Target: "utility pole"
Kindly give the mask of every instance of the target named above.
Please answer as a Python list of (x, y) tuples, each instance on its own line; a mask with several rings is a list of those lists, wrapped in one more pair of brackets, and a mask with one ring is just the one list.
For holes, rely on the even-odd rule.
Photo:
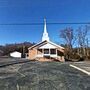
[(23, 45), (22, 48), (22, 58), (25, 58), (25, 45)]

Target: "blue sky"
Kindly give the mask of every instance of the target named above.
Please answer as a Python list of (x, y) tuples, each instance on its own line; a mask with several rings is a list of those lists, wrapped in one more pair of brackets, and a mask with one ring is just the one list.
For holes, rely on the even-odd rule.
[[(45, 17), (46, 17), (48, 23), (57, 22), (63, 23), (66, 22), (90, 22), (90, 0), (0, 0), (0, 24), (15, 23), (43, 23), (44, 16)], [(23, 42), (26, 41), (35, 42), (39, 42), (41, 39), (43, 31), (43, 25), (6, 25), (0, 25), (0, 44), (13, 43)], [(75, 28), (79, 27), (77, 26), (79, 25), (47, 25), (47, 28), (50, 38), (53, 42), (58, 42), (63, 43), (63, 40), (60, 40), (59, 37), (59, 33), (60, 29), (63, 29), (68, 26)]]

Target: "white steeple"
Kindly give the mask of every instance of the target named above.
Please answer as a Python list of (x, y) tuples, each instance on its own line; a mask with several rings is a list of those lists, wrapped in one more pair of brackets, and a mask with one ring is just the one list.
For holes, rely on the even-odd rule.
[(46, 19), (44, 19), (44, 30), (42, 38), (42, 41), (46, 41), (44, 40), (49, 41), (49, 38), (46, 26)]

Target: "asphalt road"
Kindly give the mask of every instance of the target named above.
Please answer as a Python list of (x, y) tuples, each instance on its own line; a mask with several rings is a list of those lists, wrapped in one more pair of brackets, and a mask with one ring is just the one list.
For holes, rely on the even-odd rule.
[(53, 62), (42, 62), (32, 61), (30, 62), (20, 63), (6, 66), (4, 67), (0, 67), (0, 90), (90, 90), (90, 76), (87, 76), (89, 75), (82, 73), (84, 72), (81, 72), (69, 66), (69, 63)]

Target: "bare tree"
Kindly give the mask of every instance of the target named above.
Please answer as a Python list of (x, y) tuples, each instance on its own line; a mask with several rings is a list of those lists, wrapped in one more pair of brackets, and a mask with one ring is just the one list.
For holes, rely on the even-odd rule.
[(79, 50), (79, 55), (84, 56), (86, 56), (87, 52), (87, 50), (86, 50), (88, 46), (87, 43), (88, 45), (88, 39), (87, 35), (89, 31), (89, 27), (87, 25), (84, 27), (79, 27), (77, 31), (78, 43), (79, 48), (78, 52)]
[(67, 47), (66, 50), (66, 55), (69, 60), (70, 52), (71, 54), (73, 45), (75, 43), (74, 30), (73, 29), (69, 27), (70, 28), (68, 28), (61, 30), (60, 31), (60, 36), (59, 34), (60, 38), (63, 38)]
[[(62, 38), (65, 42), (66, 49), (65, 50), (65, 55), (67, 59), (73, 59), (71, 58), (75, 59), (72, 57), (76, 56), (74, 57), (78, 57), (79, 60), (81, 56), (82, 57), (85, 56), (86, 57), (90, 55), (89, 52), (90, 52), (89, 49), (90, 51), (89, 46), (89, 36), (88, 35), (90, 34), (88, 34), (90, 31), (90, 27), (86, 25), (87, 26), (80, 27), (76, 30), (75, 31), (71, 28), (70, 27), (62, 30), (60, 30), (60, 35), (59, 33), (60, 38)], [(76, 46), (76, 48), (72, 47), (75, 46)]]
[(73, 34), (73, 29), (69, 27), (70, 28), (68, 28), (61, 30), (60, 31), (60, 37), (64, 39), (66, 44), (69, 48), (72, 48)]

